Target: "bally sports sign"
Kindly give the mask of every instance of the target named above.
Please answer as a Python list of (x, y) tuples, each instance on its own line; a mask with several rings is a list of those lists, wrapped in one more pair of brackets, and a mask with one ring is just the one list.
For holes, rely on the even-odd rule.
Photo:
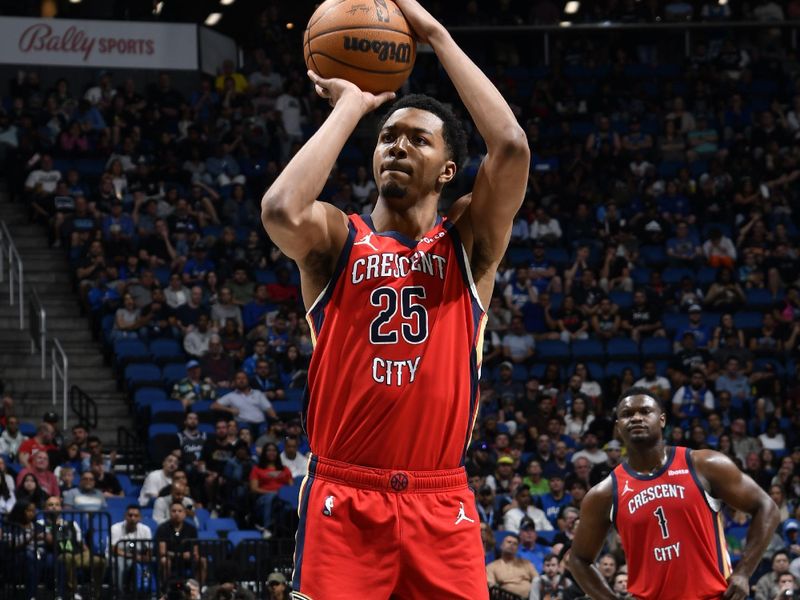
[(121, 21), (15, 18), (0, 18), (0, 63), (28, 65), (56, 65), (76, 67), (101, 67), (196, 70), (198, 66), (197, 26), (189, 24), (169, 24)]

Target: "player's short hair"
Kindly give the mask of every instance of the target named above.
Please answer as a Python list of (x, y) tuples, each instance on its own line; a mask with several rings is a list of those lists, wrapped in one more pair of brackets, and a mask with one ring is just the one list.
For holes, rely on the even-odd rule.
[(647, 388), (639, 386), (635, 386), (623, 391), (617, 402), (617, 409), (622, 401), (632, 396), (640, 395), (648, 397), (654, 400), (657, 404), (662, 413), (664, 411), (664, 407), (660, 398)]
[(461, 121), (450, 108), (434, 98), (421, 94), (409, 94), (401, 98), (391, 105), (379, 125), (379, 130), (382, 129), (389, 117), (398, 110), (405, 108), (415, 108), (432, 113), (441, 119), (443, 123), (442, 134), (451, 160), (459, 167), (463, 164), (467, 154), (467, 136)]

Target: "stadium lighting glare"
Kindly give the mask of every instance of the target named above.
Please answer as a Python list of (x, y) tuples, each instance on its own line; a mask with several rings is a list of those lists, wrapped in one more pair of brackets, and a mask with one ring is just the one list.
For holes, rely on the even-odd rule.
[(159, 1), (161, 2), (157, 2), (153, 11), (153, 14), (157, 16), (160, 15), (163, 9), (164, 3), (163, 1)]
[(286, 28), (287, 30), (291, 30), (294, 28), (294, 24), (293, 22), (290, 22), (286, 23)]
[(236, 0), (220, 0), (220, 4), (224, 6), (232, 5), (235, 1)]
[(561, 21), (559, 24), (560, 27), (568, 27), (572, 26), (572, 22), (570, 21)]
[(567, 14), (576, 14), (578, 11), (580, 6), (580, 2), (575, 0), (570, 0), (568, 3), (567, 1), (564, 11)]
[(728, 4), (728, 0), (718, 0), (719, 5), (724, 6)]
[(82, 0), (68, 0), (73, 4), (77, 4), (81, 3)]
[(222, 17), (222, 13), (216, 12), (214, 13), (210, 13), (206, 19), (204, 23), (207, 26), (214, 26), (220, 21)]

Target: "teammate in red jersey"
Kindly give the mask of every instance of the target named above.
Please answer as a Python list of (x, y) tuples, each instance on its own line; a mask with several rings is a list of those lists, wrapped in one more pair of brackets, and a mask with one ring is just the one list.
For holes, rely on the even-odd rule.
[(293, 587), (294, 597), (318, 600), (412, 598), (458, 598), (477, 600), (488, 597), (478, 518), (463, 466), (477, 407), (483, 327), (498, 264), (506, 250), (513, 219), (525, 194), (530, 158), (526, 137), (501, 94), (455, 43), (446, 30), (416, 0), (396, 0), (419, 40), (431, 45), (488, 147), (470, 196), (458, 201), (447, 219), (437, 217), (441, 189), (453, 179), (462, 156), (464, 137), (457, 119), (442, 104), (426, 97), (404, 98), (391, 108), (381, 127), (373, 157), (373, 170), (380, 194), (370, 217), (347, 216), (329, 203), (315, 202), (339, 153), (363, 116), (394, 97), (391, 93), (371, 95), (340, 79), (324, 80), (309, 72), (318, 94), (329, 100), (334, 110), (306, 145), (297, 153), (262, 199), (262, 221), (273, 242), (299, 264), (303, 295), (316, 346), (310, 364), (306, 424), (312, 451), (308, 475), (301, 492)]
[[(749, 579), (759, 563), (779, 520), (778, 509), (768, 495), (751, 479), (742, 473), (730, 459), (718, 452), (665, 446), (663, 436), (666, 417), (658, 400), (646, 388), (633, 388), (622, 394), (618, 404), (616, 430), (627, 447), (628, 461), (615, 468), (611, 475), (589, 491), (581, 506), (581, 517), (572, 546), (569, 568), (581, 587), (594, 600), (613, 600), (618, 598), (592, 563), (603, 546), (609, 527), (614, 524), (619, 532), (628, 562), (628, 593), (639, 600), (709, 600), (713, 599), (742, 600), (749, 595)], [(744, 554), (731, 573), (719, 512), (723, 502), (752, 515)]]

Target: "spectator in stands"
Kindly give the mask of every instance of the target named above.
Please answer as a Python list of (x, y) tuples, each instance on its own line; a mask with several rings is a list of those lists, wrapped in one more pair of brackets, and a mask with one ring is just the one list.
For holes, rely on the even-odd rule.
[(123, 491), (120, 483), (115, 474), (111, 471), (106, 469), (106, 462), (103, 456), (99, 456), (95, 455), (90, 458), (90, 469), (95, 478), (95, 487), (104, 494), (105, 498), (114, 497), (119, 497), (123, 496)]
[(55, 192), (57, 184), (62, 178), (62, 174), (54, 168), (52, 156), (44, 153), (39, 160), (39, 168), (31, 171), (26, 178), (24, 187), (30, 203), (31, 214), (38, 220), (47, 223), (50, 219), (52, 208), (51, 196)]
[(790, 560), (788, 552), (784, 550), (779, 550), (772, 555), (771, 562), (771, 570), (760, 577), (754, 587), (754, 596), (755, 600), (772, 600), (777, 597), (779, 589), (779, 580), (781, 576), (789, 572), (789, 568)]
[(87, 437), (87, 450), (82, 453), (81, 471), (89, 470), (90, 466), (90, 462), (93, 457), (98, 457), (103, 460), (105, 469), (109, 472), (113, 470), (116, 459), (116, 451), (112, 450), (109, 454), (105, 454), (103, 449), (102, 442), (99, 437), (92, 435)]
[(8, 472), (5, 459), (0, 455), (0, 516), (10, 513), (16, 501), (15, 490), (15, 485), (13, 477)]
[(742, 418), (737, 418), (732, 421), (730, 426), (732, 450), (736, 457), (744, 464), (747, 454), (754, 453), (758, 453), (761, 449), (760, 444), (757, 439), (746, 434), (746, 421)]
[(493, 488), (484, 484), (477, 489), (476, 498), (476, 508), (481, 522), (489, 525), (493, 530), (499, 527), (502, 515), (500, 510), (497, 507), (497, 503), (495, 494)]
[[(186, 411), (196, 402), (209, 401), (213, 401), (216, 397), (216, 391), (212, 381), (208, 377), (202, 378), (202, 368), (199, 362), (193, 359), (186, 363), (186, 370), (187, 376), (174, 384), (171, 395), (172, 398), (181, 402)], [(198, 425), (195, 421), (195, 430)]]
[(209, 316), (205, 314), (199, 314), (196, 324), (196, 327), (192, 327), (185, 336), (183, 342), (183, 349), (190, 355), (196, 358), (200, 358), (209, 351), (211, 339), (215, 334), (214, 330), (209, 328)]
[(530, 520), (535, 526), (536, 530), (543, 531), (549, 531), (553, 529), (544, 512), (532, 504), (530, 489), (525, 484), (520, 484), (516, 489), (513, 502), (510, 504), (510, 508), (504, 513), (503, 526), (503, 530), (519, 533), (522, 522), (526, 519)]
[(16, 416), (10, 415), (6, 419), (5, 428), (0, 435), (0, 455), (4, 455), (14, 462), (17, 458), (20, 447), (28, 438), (22, 434), (19, 428), (19, 421)]
[(709, 232), (709, 239), (703, 244), (702, 249), (709, 265), (713, 267), (720, 267), (726, 269), (732, 269), (737, 258), (737, 251), (731, 239), (724, 235), (719, 228), (712, 228)]
[[(577, 475), (579, 464), (585, 469), (586, 465), (582, 463), (583, 459), (588, 460), (589, 464), (589, 470), (595, 465), (605, 463), (608, 458), (604, 450), (600, 448), (597, 435), (592, 429), (588, 429), (583, 435), (581, 439), (582, 445), (582, 449), (574, 453), (570, 459), (574, 466)], [(588, 473), (582, 472), (579, 476), (588, 483)]]
[(180, 503), (184, 506), (188, 522), (199, 528), (199, 523), (195, 514), (195, 501), (188, 494), (189, 490), (185, 483), (173, 481), (170, 489), (170, 493), (164, 496), (160, 496), (154, 501), (152, 517), (155, 522), (160, 525), (165, 522), (170, 518), (170, 508), (173, 503)]
[(143, 330), (148, 321), (148, 317), (143, 317), (139, 308), (137, 308), (132, 294), (126, 293), (123, 297), (123, 306), (118, 309), (115, 314), (114, 323), (111, 333), (111, 339), (115, 341), (122, 339), (138, 339), (144, 337), (146, 340), (146, 335), (143, 336)]
[(568, 344), (575, 340), (583, 340), (588, 338), (589, 322), (582, 312), (576, 304), (575, 300), (570, 294), (564, 297), (561, 309), (557, 312), (556, 321), (557, 330), (559, 334), (561, 341)]
[(95, 474), (91, 471), (87, 471), (81, 474), (78, 486), (68, 490), (64, 493), (63, 500), (63, 506), (71, 510), (90, 511), (95, 511), (104, 510), (107, 506), (106, 498), (102, 491), (96, 488)]
[(256, 426), (265, 421), (266, 416), (276, 420), (277, 416), (272, 405), (260, 391), (252, 389), (246, 371), (237, 371), (234, 377), (234, 390), (220, 398), (211, 405), (212, 410), (225, 411), (234, 416), (236, 420), (251, 426)]
[(234, 361), (225, 353), (222, 345), (222, 341), (219, 335), (213, 334), (209, 340), (209, 351), (201, 358), (201, 365), (202, 371), (213, 384), (219, 388), (229, 388), (232, 386), (235, 373), (235, 368)]
[(37, 453), (42, 452), (46, 454), (51, 451), (56, 450), (56, 446), (52, 444), (53, 428), (49, 423), (44, 422), (37, 426), (36, 434), (32, 438), (24, 440), (20, 445), (18, 451), (18, 458), (19, 462), (23, 467), (27, 467), (31, 466), (31, 458)]
[(16, 483), (19, 489), (26, 475), (31, 474), (34, 476), (44, 492), (49, 496), (53, 496), (60, 497), (60, 492), (58, 482), (54, 474), (49, 468), (49, 458), (47, 452), (43, 451), (38, 451), (33, 454), (30, 463), (30, 467), (24, 468), (18, 473)]
[(273, 520), (272, 522), (274, 504), (279, 490), (285, 485), (292, 485), (292, 475), (290, 470), (282, 464), (278, 447), (274, 444), (268, 443), (263, 448), (257, 465), (250, 472), (250, 490), (256, 497), (256, 512), (259, 516), (260, 524), (263, 528), (263, 534), (266, 539), (272, 536)]
[(196, 412), (189, 411), (184, 420), (184, 428), (177, 433), (178, 441), (182, 465), (187, 468), (193, 468), (201, 458), (202, 449), (206, 441), (207, 437), (206, 433), (199, 430), (199, 418)]
[(649, 304), (644, 290), (639, 289), (634, 293), (633, 304), (631, 308), (624, 312), (622, 323), (622, 329), (627, 332), (634, 341), (638, 342), (644, 337), (665, 337), (666, 333), (662, 326), (660, 311), (655, 307)]
[(215, 435), (206, 440), (201, 453), (201, 461), (197, 468), (198, 473), (204, 475), (205, 494), (210, 508), (218, 505), (220, 500), (219, 493), (221, 487), (223, 471), (228, 460), (234, 456), (235, 443), (228, 439), (228, 422), (224, 419), (218, 419), (215, 425)]
[(587, 429), (594, 419), (594, 415), (591, 411), (588, 397), (580, 391), (582, 381), (579, 375), (575, 374), (570, 379), (570, 386), (564, 396), (571, 394), (571, 403), (564, 418), (565, 424), (565, 434), (577, 441), (587, 432)]
[[(157, 553), (159, 564), (159, 580), (163, 586), (173, 577), (176, 563), (191, 570), (200, 582), (205, 581), (205, 573), (206, 559), (200, 556), (198, 546), (194, 545), (189, 546), (186, 541), (197, 539), (197, 528), (186, 520), (186, 510), (181, 502), (173, 502), (170, 506), (170, 519), (159, 525), (155, 533), (154, 540), (157, 546)], [(186, 573), (180, 573), (181, 577)]]
[(668, 379), (658, 374), (655, 361), (651, 360), (647, 360), (644, 364), (642, 377), (634, 383), (634, 387), (644, 387), (663, 401), (668, 400), (671, 390), (671, 386)]
[(532, 587), (539, 575), (532, 563), (528, 560), (517, 557), (519, 546), (519, 536), (511, 532), (502, 541), (500, 547), (501, 557), (486, 566), (487, 578), (490, 589), (496, 587), (524, 598), (528, 598)]
[(173, 309), (177, 309), (181, 306), (188, 303), (191, 293), (190, 289), (182, 283), (180, 275), (176, 273), (171, 273), (168, 286), (164, 291), (166, 301), (168, 306)]
[(726, 391), (730, 393), (734, 407), (741, 408), (752, 400), (750, 381), (741, 371), (739, 358), (729, 357), (725, 363), (725, 370), (716, 380), (716, 392)]
[(172, 477), (178, 467), (178, 460), (175, 455), (169, 454), (163, 460), (161, 469), (151, 471), (146, 477), (142, 486), (140, 494), (138, 499), (140, 506), (148, 506), (158, 495), (160, 490), (164, 487), (172, 484)]
[[(67, 593), (73, 598), (77, 596), (77, 568), (89, 568), (91, 572), (92, 597), (100, 598), (106, 562), (103, 556), (91, 552), (80, 525), (75, 521), (65, 519), (62, 515), (62, 499), (56, 496), (52, 496), (47, 499), (44, 508), (46, 512), (37, 522), (37, 526), (44, 530), (45, 549), (57, 561), (63, 564)], [(59, 587), (61, 587), (61, 576), (59, 576)]]
[(308, 457), (298, 451), (300, 441), (294, 436), (288, 436), (284, 442), (284, 448), (280, 455), (282, 464), (289, 468), (293, 478), (303, 477), (307, 474), (308, 466)]
[(18, 476), (15, 488), (16, 497), (18, 501), (25, 500), (34, 504), (39, 510), (43, 507), (48, 495), (42, 488), (33, 473), (27, 473), (20, 479)]
[(204, 242), (196, 242), (192, 248), (192, 257), (187, 260), (183, 268), (182, 276), (184, 284), (188, 286), (202, 285), (207, 274), (213, 272), (216, 264), (207, 257), (207, 248)]
[(268, 360), (267, 349), (267, 342), (263, 339), (257, 339), (253, 345), (253, 354), (244, 360), (242, 366), (242, 370), (250, 377), (252, 377), (255, 371), (256, 365), (259, 360)]
[(525, 330), (524, 323), (521, 317), (512, 318), (511, 326), (508, 333), (503, 337), (503, 356), (515, 364), (525, 364), (534, 356), (535, 348), (535, 342), (533, 336)]
[(279, 377), (271, 372), (270, 362), (265, 359), (259, 359), (256, 363), (255, 372), (250, 379), (250, 385), (255, 390), (261, 391), (269, 401), (282, 400), (285, 396), (282, 382)]
[(37, 598), (37, 587), (41, 577), (45, 562), (40, 560), (38, 554), (44, 542), (44, 530), (36, 523), (37, 505), (26, 499), (19, 499), (8, 515), (4, 535), (4, 540), (14, 541), (12, 547), (20, 556), (10, 556), (5, 559), (12, 560), (24, 570), (25, 584), (25, 598)]
[(140, 508), (135, 504), (131, 504), (127, 506), (123, 521), (112, 524), (110, 532), (110, 546), (115, 566), (117, 587), (118, 591), (124, 594), (133, 594), (135, 587), (137, 564), (143, 564), (149, 561), (151, 557), (151, 543), (153, 535), (149, 526), (141, 523), (141, 515)]
[(193, 286), (190, 290), (189, 299), (187, 303), (182, 305), (176, 309), (176, 315), (179, 326), (184, 334), (190, 333), (198, 323), (201, 315), (205, 315), (207, 319), (206, 323), (208, 324), (209, 314), (203, 303), (203, 289), (199, 286)]
[(540, 497), (540, 503), (551, 525), (555, 525), (561, 508), (570, 504), (572, 499), (569, 495), (565, 493), (565, 483), (563, 475), (554, 471), (548, 478), (550, 492)]
[(691, 372), (689, 382), (676, 390), (672, 400), (672, 413), (674, 418), (680, 419), (682, 424), (688, 424), (689, 420), (707, 415), (715, 409), (714, 395), (707, 385), (705, 376), (702, 370), (696, 369)]

